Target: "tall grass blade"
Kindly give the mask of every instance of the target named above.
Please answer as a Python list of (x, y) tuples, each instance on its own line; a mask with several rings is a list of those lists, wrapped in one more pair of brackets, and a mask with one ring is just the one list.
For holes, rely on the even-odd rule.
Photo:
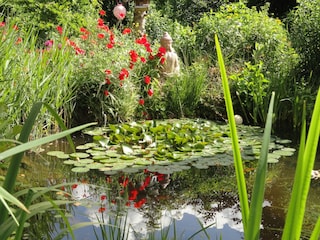
[(239, 193), (240, 205), (241, 209), (244, 232), (246, 235), (247, 226), (249, 215), (249, 208), (248, 197), (246, 187), (245, 176), (244, 178), (243, 168), (240, 150), (237, 133), (235, 120), (230, 91), (225, 67), (221, 49), (217, 35), (215, 35), (215, 42), (218, 59), (222, 81), (225, 101), (230, 129), (231, 133), (232, 145), (235, 167), (237, 182), (238, 189)]
[[(286, 217), (286, 221), (283, 234), (282, 239), (286, 239), (291, 240), (300, 239), (301, 232), (304, 215), (306, 206), (307, 196), (309, 191), (311, 178), (310, 174), (314, 164), (320, 133), (320, 88), (319, 88), (312, 116), (305, 147), (303, 142), (304, 138), (302, 135), (301, 141), (302, 143), (299, 150), (299, 155), (295, 178), (294, 182), (293, 187), (292, 195), (290, 200), (288, 212)], [(302, 130), (303, 133), (306, 130)]]
[(319, 217), (316, 224), (314, 229), (310, 238), (310, 240), (319, 240), (320, 236), (320, 217)]
[(274, 106), (275, 93), (273, 91), (271, 98), (264, 132), (262, 146), (261, 150), (260, 157), (256, 170), (256, 175), (252, 193), (248, 225), (246, 238), (252, 240), (259, 239), (260, 233), (260, 227), (262, 215), (262, 207), (264, 199), (265, 186), (267, 166), (270, 138), (272, 127), (273, 106)]

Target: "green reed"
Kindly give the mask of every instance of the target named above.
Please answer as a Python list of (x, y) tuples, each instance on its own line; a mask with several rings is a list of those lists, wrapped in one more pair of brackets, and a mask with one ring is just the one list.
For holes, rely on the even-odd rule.
[[(244, 174), (242, 168), (243, 163), (241, 158), (235, 122), (234, 119), (232, 102), (222, 54), (217, 35), (216, 34), (215, 40), (218, 59), (223, 85), (226, 105), (231, 133), (237, 179), (241, 210), (242, 214), (245, 240), (259, 239), (262, 211), (262, 204), (264, 197), (266, 167), (268, 156), (268, 147), (270, 138), (271, 130), (273, 109), (275, 94), (273, 93), (270, 101), (260, 157), (257, 168), (255, 181), (249, 209), (249, 202), (247, 196), (247, 191), (244, 179)], [(298, 161), (294, 182), (293, 191), (291, 197), (283, 234), (281, 239), (288, 240), (300, 239), (306, 204), (311, 178), (310, 174), (314, 164), (320, 133), (320, 90), (319, 88), (308, 133), (307, 141), (306, 138), (306, 115), (304, 110), (303, 118), (304, 126), (302, 130)], [(320, 232), (320, 216), (309, 239), (315, 240), (319, 238)]]
[[(36, 199), (39, 199), (48, 192), (56, 190), (60, 186), (56, 186), (48, 188), (33, 188), (18, 192), (19, 193), (14, 193), (14, 189), (21, 162), (25, 151), (60, 138), (66, 137), (74, 150), (74, 146), (71, 139), (70, 134), (96, 124), (94, 123), (90, 123), (67, 130), (62, 120), (49, 105), (39, 102), (34, 104), (28, 117), (26, 120), (21, 132), (18, 140), (21, 144), (0, 153), (0, 161), (10, 161), (8, 169), (4, 180), (3, 185), (0, 189), (0, 226), (1, 224), (0, 236), (4, 239), (8, 239), (15, 231), (15, 239), (21, 239), (25, 221), (36, 214), (48, 209), (54, 207), (51, 200), (38, 202), (33, 204)], [(53, 115), (63, 131), (40, 139), (28, 142), (32, 129), (35, 125), (37, 117), (41, 111), (43, 104)], [(5, 200), (19, 206), (22, 210), (16, 210), (13, 218), (8, 218), (8, 213), (13, 216), (13, 213)], [(61, 200), (57, 200), (53, 203), (57, 205), (69, 203), (72, 201)], [(16, 199), (20, 196), (25, 196), (24, 205)]]

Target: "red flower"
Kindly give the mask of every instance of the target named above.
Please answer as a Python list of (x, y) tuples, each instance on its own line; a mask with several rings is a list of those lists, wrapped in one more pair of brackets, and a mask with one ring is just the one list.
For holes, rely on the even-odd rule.
[(19, 29), (17, 25), (14, 25), (13, 28), (14, 30), (18, 30)]
[(85, 54), (85, 50), (82, 49), (78, 47), (73, 48), (75, 49), (76, 53), (76, 55), (84, 55)]
[(98, 33), (97, 37), (100, 39), (102, 39), (106, 36), (102, 33)]
[(139, 101), (139, 105), (144, 105), (145, 103), (144, 99), (140, 98)]
[(137, 39), (136, 38), (136, 43), (143, 45), (147, 43), (147, 40), (146, 35), (143, 35), (143, 36)]
[(64, 33), (63, 32), (63, 28), (61, 26), (57, 26), (56, 29), (59, 33), (60, 34)]
[(107, 13), (103, 10), (100, 10), (99, 13), (101, 16), (105, 16), (106, 14)]
[(99, 213), (105, 212), (106, 210), (106, 208), (104, 207), (100, 207), (98, 210)]
[(109, 95), (109, 91), (107, 90), (105, 90), (104, 93), (105, 96), (108, 96)]
[(98, 22), (98, 26), (104, 26), (104, 22), (103, 19), (100, 18), (96, 21)]
[(108, 78), (106, 78), (105, 81), (106, 84), (110, 85), (111, 83), (110, 79)]
[(106, 75), (107, 73), (108, 75), (112, 73), (113, 72), (109, 69), (106, 69), (105, 71)]
[(129, 76), (129, 72), (124, 68), (122, 69), (121, 70), (119, 74), (119, 80), (123, 80)]
[(70, 187), (73, 189), (77, 188), (78, 185), (76, 184), (74, 184)]
[(113, 48), (114, 45), (111, 43), (109, 43), (105, 46), (109, 49)]
[(142, 57), (140, 57), (140, 61), (143, 63), (146, 63), (146, 58)]
[(167, 58), (161, 57), (160, 62), (162, 64), (164, 64), (166, 59)]
[(146, 204), (147, 199), (146, 201), (146, 198), (142, 198), (142, 199), (135, 203), (134, 202), (134, 207), (137, 208), (143, 207), (142, 206), (145, 202)]
[(22, 38), (20, 37), (19, 36), (15, 43), (16, 44), (18, 44), (22, 42)]
[(0, 27), (3, 27), (7, 24), (5, 22), (0, 22)]
[(152, 96), (154, 92), (153, 91), (152, 89), (149, 89), (148, 92), (147, 92), (150, 97)]
[(114, 34), (111, 34), (109, 38), (110, 43), (113, 44), (115, 43), (114, 37), (115, 38)]
[(144, 79), (144, 81), (147, 85), (151, 83), (151, 79), (150, 76), (145, 76)]
[(106, 195), (101, 195), (100, 199), (102, 200), (100, 201), (103, 201), (107, 199)]
[(87, 34), (89, 34), (89, 32), (86, 28), (82, 27), (80, 28), (80, 32)]
[(88, 35), (81, 35), (81, 37), (80, 35), (81, 39), (86, 40), (88, 37)]
[(136, 189), (134, 189), (130, 191), (129, 195), (128, 200), (135, 200), (138, 194), (138, 190)]
[(159, 47), (158, 51), (157, 56), (160, 58), (165, 55), (166, 51), (166, 48), (165, 48), (161, 46), (162, 47)]
[(138, 55), (136, 51), (134, 50), (130, 50), (129, 54), (132, 62), (137, 62), (139, 56)]
[(131, 29), (129, 28), (125, 28), (122, 32), (122, 34), (127, 34), (131, 33)]

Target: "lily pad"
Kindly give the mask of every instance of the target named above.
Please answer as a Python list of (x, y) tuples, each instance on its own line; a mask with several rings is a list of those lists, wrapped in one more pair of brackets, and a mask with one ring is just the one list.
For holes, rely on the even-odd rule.
[(74, 153), (72, 153), (71, 152), (70, 157), (78, 159), (76, 158), (88, 158), (90, 155), (86, 153), (78, 152)]
[(62, 154), (66, 154), (64, 152), (60, 151), (49, 151), (48, 153), (47, 151), (47, 155), (52, 156), (57, 156)]
[(86, 167), (75, 167), (70, 170), (73, 172), (80, 173), (84, 173), (89, 171), (90, 169)]

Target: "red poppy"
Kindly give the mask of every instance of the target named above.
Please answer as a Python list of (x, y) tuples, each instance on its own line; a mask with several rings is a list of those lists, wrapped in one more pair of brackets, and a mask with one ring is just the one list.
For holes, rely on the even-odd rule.
[(108, 78), (106, 78), (105, 81), (106, 84), (110, 85), (111, 83), (110, 79)]
[(147, 93), (150, 97), (152, 96), (154, 92), (153, 89), (149, 89)]
[(138, 190), (136, 189), (134, 189), (129, 192), (128, 200), (135, 200), (136, 199), (138, 194)]
[(107, 90), (105, 90), (104, 93), (105, 96), (108, 96), (109, 95), (109, 91)]
[(103, 10), (100, 10), (99, 13), (101, 16), (105, 16), (106, 14), (107, 13)]
[(133, 63), (137, 62), (139, 56), (135, 50), (130, 50), (129, 54), (132, 62), (135, 62)]
[(140, 98), (139, 101), (139, 105), (144, 105), (145, 103), (144, 99)]
[(105, 195), (101, 195), (100, 197), (101, 201), (103, 201), (107, 199), (107, 196)]
[(123, 70), (122, 68), (119, 74), (119, 80), (123, 80), (129, 76), (129, 74), (128, 69), (127, 71), (124, 67)]
[(109, 75), (113, 73), (112, 72), (110, 69), (106, 69), (105, 72), (105, 73)]
[(144, 81), (147, 85), (151, 83), (151, 80), (150, 75), (149, 77), (148, 75), (144, 77)]
[(132, 62), (130, 62), (129, 68), (132, 69), (134, 68), (134, 63)]
[(88, 39), (88, 35), (81, 35), (81, 37), (80, 35), (81, 39), (86, 40)]
[(105, 46), (109, 49), (113, 48), (114, 45), (111, 43), (109, 43)]
[(131, 33), (131, 29), (129, 28), (125, 28), (122, 32), (122, 34), (127, 34)]
[(157, 56), (160, 58), (165, 55), (166, 51), (166, 48), (165, 48), (161, 46), (162, 47), (159, 47), (158, 51)]
[(137, 208), (138, 208), (142, 207), (145, 202), (146, 204), (147, 199), (146, 201), (146, 198), (143, 198), (137, 202), (134, 203), (134, 207)]
[(96, 21), (98, 22), (98, 26), (103, 26), (104, 24), (104, 23), (103, 19), (100, 18)]
[(80, 28), (80, 32), (87, 34), (89, 34), (89, 32), (86, 28), (82, 27)]
[(57, 26), (56, 29), (59, 33), (60, 34), (64, 33), (63, 32), (63, 28), (61, 26)]
[(136, 43), (141, 44), (143, 45), (147, 43), (147, 40), (146, 35), (143, 35), (143, 36), (137, 39), (136, 38)]
[(146, 63), (146, 58), (142, 57), (140, 57), (140, 61), (143, 63)]
[(100, 207), (98, 210), (99, 213), (102, 213), (106, 211), (106, 208), (104, 207)]
[(109, 38), (110, 43), (114, 44), (115, 42), (114, 38), (115, 38), (114, 34), (111, 34)]
[(166, 59), (167, 58), (161, 57), (160, 62), (162, 64), (164, 64)]
[(76, 53), (76, 55), (84, 55), (85, 54), (85, 50), (82, 49), (78, 47), (73, 48), (75, 49)]
[(100, 39), (102, 39), (106, 36), (102, 33), (98, 33), (97, 37)]

